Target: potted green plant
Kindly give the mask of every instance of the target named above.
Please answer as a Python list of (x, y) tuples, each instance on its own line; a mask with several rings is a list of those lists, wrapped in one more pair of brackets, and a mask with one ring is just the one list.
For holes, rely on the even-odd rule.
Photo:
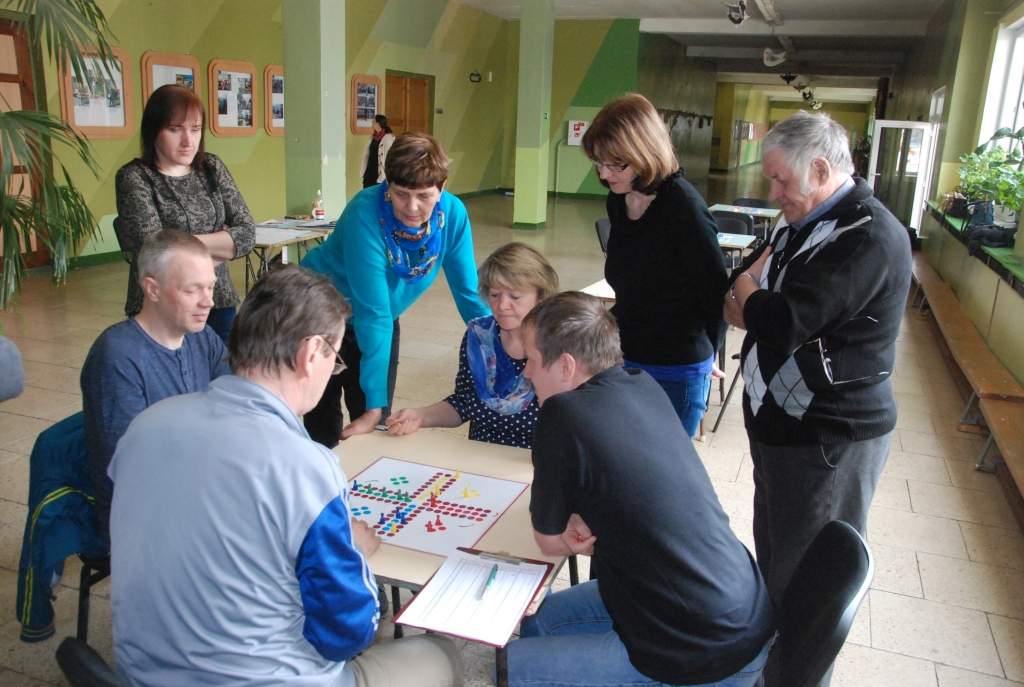
[[(57, 116), (43, 110), (15, 110), (0, 113), (0, 244), (4, 250), (0, 262), (0, 310), (5, 309), (16, 294), (25, 266), (21, 251), (33, 234), (51, 252), (54, 282), (61, 283), (65, 278), (69, 259), (87, 238), (94, 236), (98, 228), (96, 220), (61, 159), (62, 154), (77, 158), (95, 175), (98, 169), (88, 143)], [(35, 54), (44, 39), (47, 57), (61, 68), (85, 73), (83, 53), (97, 53), (105, 66), (110, 64), (109, 26), (103, 13), (93, 0), (0, 0), (0, 8), (13, 11), (25, 18), (21, 25), (26, 32), (31, 51)], [(23, 181), (15, 184), (16, 175), (26, 174), (32, 181), (33, 197), (29, 197)]]
[[(1024, 127), (1015, 132), (1007, 128), (998, 129), (988, 141), (977, 148), (971, 153), (960, 156), (961, 166), (959, 173), (961, 190), (975, 208), (971, 221), (972, 224), (989, 224), (994, 222), (993, 212), (997, 210), (1004, 225), (1016, 226), (1016, 215), (1024, 205)], [(1009, 138), (1009, 145), (1005, 146), (995, 143)]]

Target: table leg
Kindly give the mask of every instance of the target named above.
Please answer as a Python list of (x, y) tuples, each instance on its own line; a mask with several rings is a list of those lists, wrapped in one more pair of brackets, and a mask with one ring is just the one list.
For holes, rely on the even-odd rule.
[[(392, 602), (392, 618), (394, 618), (398, 613), (400, 609), (400, 588), (396, 586), (391, 586)], [(394, 622), (394, 639), (401, 639), (404, 635), (404, 630), (402, 626)]]
[(288, 255), (288, 245), (282, 246), (281, 255), (281, 260), (282, 264), (289, 264)]
[(498, 687), (507, 687), (508, 683), (508, 670), (507, 651), (506, 647), (499, 647), (495, 649), (496, 672), (496, 681)]

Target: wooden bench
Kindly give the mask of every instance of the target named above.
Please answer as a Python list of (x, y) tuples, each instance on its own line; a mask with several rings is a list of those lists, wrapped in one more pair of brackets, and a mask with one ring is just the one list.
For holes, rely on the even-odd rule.
[(916, 306), (923, 313), (925, 306), (930, 308), (934, 319), (945, 341), (951, 357), (970, 386), (971, 392), (958, 425), (961, 430), (983, 434), (978, 409), (978, 400), (983, 399), (1024, 402), (1024, 389), (996, 357), (973, 323), (967, 316), (955, 294), (927, 262), (924, 255), (918, 252), (914, 254), (913, 275), (916, 291), (912, 298), (912, 305), (920, 295), (920, 305)]
[[(987, 461), (993, 444), (997, 448), (1001, 461), (1020, 492), (1024, 494), (1024, 404), (1018, 402), (989, 399), (981, 399), (979, 403), (980, 410), (990, 431), (989, 435), (980, 453), (977, 469), (987, 472), (997, 472), (998, 463)], [(1020, 502), (1008, 495), (1008, 501), (1012, 507)], [(1018, 521), (1024, 517), (1024, 513), (1017, 512)]]
[[(915, 306), (921, 313), (928, 305), (952, 359), (958, 367), (972, 390), (958, 425), (958, 429), (988, 435), (975, 468), (987, 472), (997, 472), (997, 463), (988, 460), (992, 447), (996, 447), (1008, 474), (1020, 493), (1024, 494), (1024, 390), (996, 357), (966, 314), (952, 290), (926, 261), (923, 254), (915, 252), (913, 270), (916, 292), (912, 294), (912, 306), (920, 295), (920, 304)], [(1007, 498), (1011, 505), (1019, 504), (1019, 499)], [(1024, 523), (1024, 511), (1016, 515)]]

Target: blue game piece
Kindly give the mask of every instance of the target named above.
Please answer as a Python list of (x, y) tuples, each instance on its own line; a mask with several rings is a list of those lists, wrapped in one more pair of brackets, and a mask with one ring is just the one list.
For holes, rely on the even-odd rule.
[(383, 526), (386, 522), (386, 517), (384, 513), (381, 513), (380, 516), (378, 524)]

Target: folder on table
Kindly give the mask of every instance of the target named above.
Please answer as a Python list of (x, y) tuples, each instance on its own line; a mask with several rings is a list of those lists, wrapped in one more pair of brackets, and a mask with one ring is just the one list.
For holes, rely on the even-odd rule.
[(443, 633), (498, 647), (505, 645), (553, 568), (551, 563), (498, 555), (460, 547), (449, 556), (424, 587), (396, 617), (394, 622)]

